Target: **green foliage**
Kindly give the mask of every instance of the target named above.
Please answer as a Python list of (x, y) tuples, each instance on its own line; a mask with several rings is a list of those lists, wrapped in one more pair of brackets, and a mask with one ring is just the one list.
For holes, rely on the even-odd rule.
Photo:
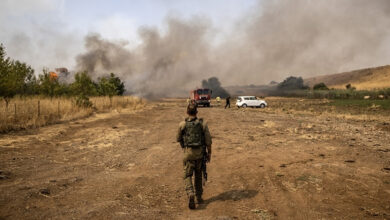
[(18, 94), (25, 94), (29, 91), (33, 92), (31, 89), (35, 87), (34, 83), (37, 81), (34, 74), (34, 70), (28, 65), (17, 60), (11, 60), (10, 58), (6, 58), (5, 47), (0, 43), (0, 96), (4, 98), (8, 106), (9, 99)]
[(390, 110), (390, 100), (373, 100), (355, 99), (338, 99), (336, 100), (331, 101), (333, 102), (328, 103), (333, 106), (355, 107), (364, 108), (376, 107), (388, 110), (389, 108)]
[(301, 90), (287, 91), (283, 93), (280, 93), (277, 95), (293, 97), (298, 97), (313, 98), (320, 99), (324, 98), (331, 99), (352, 99), (350, 100), (357, 99), (364, 99), (365, 96), (369, 96), (372, 100), (390, 99), (390, 88), (386, 89), (374, 90), (355, 90), (351, 89), (347, 90), (341, 89), (319, 90)]
[(58, 87), (60, 86), (57, 78), (53, 78), (51, 77), (49, 72), (45, 69), (44, 69), (42, 74), (39, 75), (39, 81), (40, 87), (39, 85), (40, 93), (47, 96), (54, 97), (58, 92)]
[(37, 79), (32, 68), (28, 65), (17, 60), (13, 60), (6, 56), (6, 52), (4, 46), (0, 43), (0, 97), (5, 99), (7, 107), (9, 101), (13, 96), (18, 95), (22, 96), (27, 95), (42, 95), (51, 97), (60, 96), (76, 96), (76, 102), (79, 106), (86, 107), (91, 107), (92, 105), (88, 97), (91, 96), (101, 95), (108, 96), (123, 95), (125, 91), (124, 83), (113, 72), (107, 77), (100, 78), (98, 83), (94, 82), (88, 74), (87, 72), (76, 73), (74, 81), (72, 84), (60, 83), (57, 77), (53, 77), (48, 70), (44, 69)]
[(329, 90), (329, 88), (324, 84), (326, 83), (319, 83), (313, 86), (313, 90)]
[(114, 94), (117, 95), (123, 95), (125, 91), (124, 83), (121, 81), (119, 77), (116, 77), (114, 73), (111, 73), (109, 79), (109, 83), (113, 85), (114, 85), (116, 93)]
[(91, 78), (88, 74), (87, 72), (81, 72), (75, 74), (75, 80), (70, 86), (72, 91), (74, 95), (84, 96), (86, 97), (90, 96), (94, 96), (98, 94), (97, 89), (97, 85)]
[(123, 95), (124, 91), (125, 91), (124, 87), (124, 83), (121, 81), (119, 77), (116, 77), (114, 73), (111, 73), (109, 77), (105, 77), (99, 78), (98, 87), (98, 91), (99, 95), (107, 95), (110, 97), (114, 96), (115, 95)]
[(277, 87), (280, 90), (295, 90), (308, 89), (308, 87), (304, 85), (304, 83), (302, 77), (297, 77), (291, 76), (287, 78), (283, 81), (284, 82), (279, 83)]
[(347, 90), (356, 90), (356, 87), (352, 87), (352, 85), (351, 84), (347, 84), (346, 87)]

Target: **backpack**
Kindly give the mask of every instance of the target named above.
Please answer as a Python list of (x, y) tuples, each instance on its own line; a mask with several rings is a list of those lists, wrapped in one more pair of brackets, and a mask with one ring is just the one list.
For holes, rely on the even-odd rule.
[(200, 147), (204, 145), (204, 138), (203, 127), (202, 123), (204, 121), (201, 119), (196, 119), (192, 120), (185, 120), (185, 126), (183, 138), (185, 148), (186, 147), (195, 148)]

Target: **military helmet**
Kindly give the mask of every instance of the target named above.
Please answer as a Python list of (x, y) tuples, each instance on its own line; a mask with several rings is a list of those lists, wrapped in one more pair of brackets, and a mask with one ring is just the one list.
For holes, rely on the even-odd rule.
[(197, 110), (197, 105), (192, 103), (190, 103), (187, 107), (187, 114), (192, 115), (196, 115), (198, 111)]

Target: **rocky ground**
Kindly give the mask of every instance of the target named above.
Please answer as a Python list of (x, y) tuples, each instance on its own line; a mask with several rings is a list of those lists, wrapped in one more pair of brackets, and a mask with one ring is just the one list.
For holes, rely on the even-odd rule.
[(209, 180), (206, 184), (204, 194), (205, 204), (198, 206), (198, 210), (188, 210), (184, 188), (180, 145), (174, 141), (178, 125), (185, 116), (185, 100), (166, 100), (159, 102), (150, 102), (143, 111), (98, 114), (86, 119), (30, 130), (0, 135), (0, 219), (199, 219), (390, 219), (390, 133), (389, 116), (382, 112), (366, 114), (360, 113), (349, 114), (347, 109), (335, 109), (322, 100), (311, 100), (268, 98), (270, 107), (265, 109), (225, 109), (217, 106), (199, 109), (199, 116), (208, 121), (213, 138), (213, 153), (211, 162), (208, 166)]

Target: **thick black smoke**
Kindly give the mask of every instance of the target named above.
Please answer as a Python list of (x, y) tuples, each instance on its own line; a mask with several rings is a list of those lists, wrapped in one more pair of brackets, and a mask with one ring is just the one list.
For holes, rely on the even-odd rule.
[(212, 96), (213, 98), (218, 97), (225, 98), (229, 96), (230, 96), (228, 92), (222, 87), (220, 81), (219, 83), (219, 79), (215, 77), (212, 77), (207, 80), (202, 80), (202, 87), (204, 88), (208, 88), (212, 90)]

